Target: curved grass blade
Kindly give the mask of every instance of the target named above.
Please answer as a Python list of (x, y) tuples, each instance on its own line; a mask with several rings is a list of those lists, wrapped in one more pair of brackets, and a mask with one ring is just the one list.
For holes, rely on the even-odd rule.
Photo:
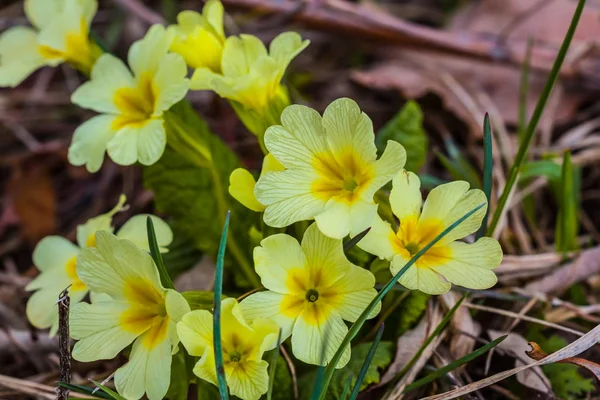
[(523, 134), (522, 140), (510, 171), (506, 184), (498, 201), (498, 203), (487, 231), (488, 236), (493, 234), (503, 214), (503, 210), (507, 204), (508, 198), (517, 180), (522, 165), (524, 161), (542, 115), (553, 87), (557, 80), (562, 65), (583, 11), (586, 0), (579, 0), (578, 4), (565, 37), (559, 50), (558, 54), (530, 120), (526, 130)]
[(524, 61), (521, 70), (519, 93), (518, 120), (517, 133), (518, 133), (519, 143), (521, 143), (526, 128), (527, 120), (527, 99), (529, 91), (529, 75), (531, 63), (531, 56), (533, 45), (533, 37), (528, 37)]
[[(366, 358), (362, 366), (350, 396), (350, 400), (356, 399), (359, 393), (361, 385), (366, 375), (368, 368), (371, 363), (382, 336), (384, 329), (384, 323), (382, 323), (379, 328), (370, 348)], [(346, 397), (341, 397), (344, 399)]]
[(332, 359), (327, 366), (323, 378), (323, 383), (320, 392), (319, 399), (323, 400), (327, 391), (328, 386), (332, 378), (336, 366), (340, 359), (345, 348), (350, 345), (351, 340), (356, 336), (366, 320), (368, 316), (388, 292), (393, 288), (395, 284), (406, 271), (424, 254), (439, 241), (477, 211), (486, 205), (486, 203), (482, 203), (467, 213), (443, 231), (434, 239), (425, 246), (416, 254), (412, 258), (381, 290), (375, 298), (371, 302), (350, 328)]
[(489, 211), (491, 203), (492, 179), (493, 163), (493, 153), (492, 134), (489, 116), (486, 112), (484, 119), (483, 132), (484, 153), (483, 186), (483, 190), (487, 198), (488, 206), (480, 227), (476, 234), (476, 240), (485, 235), (489, 215)]
[(350, 372), (349, 374), (344, 385), (342, 393), (339, 399), (344, 400), (348, 399), (348, 394), (350, 390), (350, 386), (352, 381), (352, 375)]
[(221, 306), (224, 260), (230, 217), (230, 211), (228, 211), (225, 221), (219, 247), (216, 266), (213, 303), (214, 301), (213, 326), (213, 341), (216, 371), (219, 391), (222, 400), (226, 400), (229, 398), (225, 375), (223, 357), (221, 335)]
[(365, 230), (349, 240), (347, 243), (345, 243), (343, 247), (344, 253), (346, 253), (351, 249), (367, 235), (371, 228), (370, 227)]
[(127, 400), (126, 398), (120, 395), (116, 392), (100, 383), (93, 380), (91, 380), (97, 387), (108, 395), (111, 399), (116, 400)]
[(62, 382), (57, 382), (58, 386), (60, 386), (68, 389), (72, 392), (84, 394), (91, 397), (102, 399), (111, 399), (111, 397), (103, 391), (95, 388), (91, 388), (84, 386), (78, 385)]
[(277, 344), (271, 359), (270, 361), (271, 367), (269, 374), (269, 386), (267, 394), (267, 400), (271, 400), (272, 398), (273, 387), (277, 360), (279, 355), (279, 351), (281, 343), (281, 329), (279, 329)]
[(430, 335), (426, 339), (415, 354), (411, 359), (402, 369), (397, 375), (397, 377), (402, 377), (416, 362), (424, 351), (429, 345), (441, 332), (446, 326), (461, 304), (470, 293), (471, 292), (465, 292), (463, 295), (455, 304), (443, 318)]
[(418, 380), (409, 385), (407, 385), (403, 392), (404, 393), (414, 390), (431, 382), (443, 376), (465, 364), (482, 355), (502, 342), (509, 335), (504, 335), (485, 345), (465, 356), (437, 370), (421, 379)]
[(155, 231), (152, 219), (149, 215), (147, 218), (147, 234), (150, 251), (150, 253), (158, 269), (161, 281), (164, 287), (170, 289), (174, 289), (174, 285), (172, 280), (167, 271), (162, 258), (156, 238)]

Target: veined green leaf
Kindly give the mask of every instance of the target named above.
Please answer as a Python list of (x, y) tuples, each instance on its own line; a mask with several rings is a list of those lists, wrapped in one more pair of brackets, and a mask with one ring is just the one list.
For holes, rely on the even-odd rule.
[(388, 140), (394, 140), (403, 145), (406, 150), (407, 157), (405, 169), (416, 172), (422, 167), (426, 159), (428, 144), (428, 139), (425, 131), (423, 127), (423, 114), (419, 104), (413, 101), (408, 101), (398, 113), (383, 127), (378, 132), (376, 138), (376, 145), (380, 153), (382, 153)]

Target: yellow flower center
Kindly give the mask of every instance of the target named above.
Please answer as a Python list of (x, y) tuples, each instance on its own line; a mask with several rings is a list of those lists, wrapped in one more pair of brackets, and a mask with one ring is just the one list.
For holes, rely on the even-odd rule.
[(76, 257), (71, 257), (73, 258), (69, 259), (65, 267), (67, 275), (71, 280), (71, 290), (76, 291), (87, 290), (87, 286), (80, 280), (76, 272)]
[(128, 280), (125, 285), (124, 296), (130, 304), (129, 308), (121, 315), (120, 324), (123, 330), (139, 334), (147, 332), (144, 337), (143, 344), (146, 348), (151, 349), (161, 342), (166, 338), (170, 319), (167, 314), (164, 294), (158, 291), (152, 282), (145, 280)]
[(306, 322), (316, 325), (322, 324), (328, 317), (331, 310), (336, 307), (340, 300), (341, 293), (335, 289), (335, 278), (322, 268), (296, 268), (289, 271), (286, 281), (286, 286), (288, 290), (289, 294), (285, 295), (280, 307), (280, 311), (285, 315), (291, 317), (297, 317), (303, 310)]
[(236, 363), (240, 362), (242, 357), (241, 353), (237, 351), (232, 351), (234, 352), (229, 353), (229, 357), (231, 362), (236, 362)]
[[(416, 217), (407, 217), (402, 219), (397, 233), (391, 236), (392, 245), (396, 253), (402, 254), (406, 258), (411, 258), (417, 254), (420, 250), (433, 240), (443, 231), (444, 227), (442, 221), (430, 219), (428, 220), (420, 220)], [(451, 250), (449, 246), (445, 245), (435, 245), (419, 258), (416, 263), (416, 267), (426, 267), (433, 264), (439, 264), (451, 257)]]
[(154, 85), (152, 73), (145, 73), (139, 78), (137, 87), (127, 87), (118, 89), (115, 93), (113, 100), (120, 113), (120, 114), (114, 121), (111, 128), (114, 130), (118, 130), (128, 125), (132, 125), (139, 127), (149, 121), (153, 116), (157, 98), (157, 91)]
[(103, 52), (94, 42), (89, 40), (89, 32), (85, 21), (81, 18), (79, 31), (67, 32), (65, 39), (65, 50), (60, 50), (44, 45), (40, 45), (38, 50), (43, 57), (49, 60), (62, 59), (69, 63), (86, 75), (89, 75), (92, 68), (98, 58)]
[(351, 147), (340, 152), (340, 157), (334, 158), (331, 154), (327, 153), (317, 154), (312, 161), (313, 166), (317, 172), (318, 178), (312, 183), (311, 190), (316, 197), (326, 201), (335, 197), (340, 200), (351, 204), (359, 198), (363, 190), (369, 185), (372, 180), (374, 175), (372, 167), (360, 158)]

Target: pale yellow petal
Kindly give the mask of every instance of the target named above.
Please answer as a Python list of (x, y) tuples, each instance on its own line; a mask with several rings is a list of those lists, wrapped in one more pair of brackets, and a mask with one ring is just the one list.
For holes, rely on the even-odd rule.
[(171, 53), (163, 56), (160, 61), (153, 79), (153, 89), (156, 93), (155, 107), (153, 117), (161, 116), (163, 112), (167, 110), (173, 105), (184, 98), (189, 88), (189, 80), (186, 78), (187, 74), (187, 67), (183, 58), (179, 54)]
[(80, 249), (75, 245), (63, 237), (57, 236), (47, 236), (38, 243), (35, 248), (32, 256), (34, 265), (41, 271), (63, 270), (68, 262), (79, 254)]
[(248, 73), (255, 62), (261, 57), (267, 56), (267, 50), (261, 40), (252, 35), (241, 34), (239, 37), (231, 36), (226, 39), (222, 57), (222, 67), (224, 75), (230, 77), (237, 77), (242, 76)]
[(193, 310), (183, 316), (181, 320), (177, 324), (177, 330), (180, 340), (190, 355), (200, 357), (208, 350), (212, 351), (213, 331), (213, 316), (208, 310)]
[(121, 322), (121, 316), (130, 306), (126, 303), (110, 301), (91, 304), (85, 303), (80, 303), (73, 306), (70, 312), (70, 333), (73, 338), (79, 340), (75, 345), (72, 356), (77, 360), (85, 362), (113, 358), (133, 341), (141, 332), (135, 332), (122, 329)]
[(265, 144), (270, 153), (286, 168), (292, 168), (311, 171), (314, 171), (313, 159), (315, 155), (323, 154), (328, 151), (325, 133), (322, 123), (322, 119), (318, 112), (308, 107), (299, 105), (291, 105), (282, 112), (281, 119), (282, 126), (272, 126), (266, 130), (264, 138)]
[(260, 212), (264, 211), (265, 207), (256, 198), (254, 194), (254, 189), (256, 182), (254, 178), (250, 172), (243, 168), (236, 168), (231, 174), (229, 178), (230, 185), (229, 188), (229, 192), (231, 196), (243, 205), (253, 211)]
[(284, 234), (276, 234), (263, 239), (260, 246), (254, 249), (254, 259), (255, 269), (257, 273), (261, 278), (261, 283), (268, 289), (284, 294), (290, 292), (286, 284), (290, 270), (304, 268), (307, 261), (300, 245), (296, 239), (291, 236)]
[[(280, 329), (280, 327), (273, 319), (259, 318), (252, 320), (250, 326), (254, 333), (254, 338), (258, 341), (258, 345), (255, 345), (258, 351), (253, 352), (248, 359), (253, 360), (258, 360), (262, 359), (264, 352), (272, 350), (276, 347)], [(245, 310), (239, 303), (242, 311)]]
[(34, 327), (41, 329), (45, 329), (58, 323), (58, 311), (56, 302), (57, 302), (59, 293), (68, 286), (69, 282), (68, 280), (56, 282), (61, 285), (56, 288), (49, 287), (38, 290), (32, 294), (27, 303), (26, 310), (27, 319), (28, 319)]
[(14, 87), (18, 85), (37, 69), (46, 64), (38, 49), (37, 34), (33, 29), (25, 27), (13, 27), (0, 34), (0, 87)]
[(119, 89), (126, 88), (132, 88), (136, 85), (131, 73), (127, 67), (119, 58), (107, 53), (102, 55), (96, 62), (91, 72), (91, 79), (82, 85), (75, 91), (71, 97), (71, 101), (76, 105), (102, 113), (120, 114), (120, 110), (115, 102), (115, 94)]
[(264, 157), (261, 171), (261, 175), (269, 172), (274, 172), (281, 171), (285, 170), (285, 167), (270, 153)]
[(84, 224), (77, 226), (77, 241), (81, 248), (90, 247), (94, 247), (96, 243), (95, 232), (103, 230), (112, 233), (114, 229), (112, 226), (112, 217), (117, 213), (128, 209), (125, 205), (126, 198), (123, 194), (119, 198), (118, 203), (108, 212), (89, 219)]
[(116, 300), (127, 299), (129, 289), (134, 282), (147, 286), (160, 293), (164, 290), (160, 281), (158, 271), (149, 253), (140, 249), (127, 239), (118, 239), (113, 235), (105, 231), (98, 231), (96, 235), (96, 248), (83, 249), (78, 258), (78, 274), (81, 280), (93, 291), (106, 293)]
[(392, 238), (396, 236), (389, 223), (384, 221), (377, 215), (374, 219), (369, 231), (357, 244), (359, 248), (380, 258), (383, 259), (391, 260), (395, 254), (392, 242)]
[[(172, 359), (171, 344), (169, 340), (164, 340), (150, 350), (145, 368), (145, 388), (147, 396), (149, 400), (163, 400), (168, 390), (171, 379), (171, 365)], [(144, 340), (143, 337), (139, 339)]]
[(288, 309), (281, 307), (284, 303), (284, 295), (282, 294), (269, 291), (264, 291), (250, 295), (241, 301), (240, 306), (245, 317), (250, 321), (262, 318), (266, 318), (272, 320), (278, 324), (282, 331), (281, 340), (283, 342), (291, 335), (294, 322), (297, 315), (290, 314)]
[(289, 64), (297, 55), (309, 45), (310, 41), (306, 40), (303, 41), (300, 35), (295, 32), (284, 32), (274, 38), (269, 47), (269, 55), (278, 63), (282, 76)]
[(34, 26), (39, 29), (51, 23), (62, 10), (64, 6), (64, 0), (24, 0), (24, 10), (28, 19), (32, 24)]
[(324, 285), (333, 284), (343, 277), (352, 266), (344, 254), (342, 241), (328, 237), (319, 230), (317, 224), (313, 222), (306, 230), (302, 239), (301, 246), (306, 259), (305, 265), (311, 272), (311, 276), (320, 276), (320, 280)]
[(315, 197), (311, 190), (311, 183), (315, 177), (307, 171), (286, 170), (279, 172), (273, 172), (261, 175), (255, 187), (255, 193), (257, 200), (266, 206), (265, 212), (263, 217), (265, 222), (270, 226), (275, 227), (286, 227), (297, 221), (307, 220), (311, 219), (322, 211), (326, 203), (323, 199)]
[[(324, 209), (319, 213), (315, 215), (315, 220), (319, 230), (329, 237), (337, 239), (342, 239), (350, 234), (352, 225), (351, 216), (351, 208), (348, 203), (332, 198), (327, 203)], [(367, 219), (376, 217), (374, 215), (363, 216)], [(359, 231), (354, 234), (361, 233)], [(363, 230), (369, 227), (367, 226)]]
[(85, 122), (75, 130), (68, 152), (68, 159), (71, 164), (77, 166), (85, 166), (88, 171), (93, 173), (98, 171), (102, 166), (108, 142), (113, 138), (116, 132), (112, 128), (115, 118), (113, 115), (99, 115)]
[(393, 178), (393, 187), (391, 191), (389, 199), (392, 210), (395, 216), (400, 220), (409, 217), (419, 217), (421, 212), (422, 200), (422, 195), (420, 189), (421, 182), (418, 176), (412, 172), (403, 170)]
[(441, 265), (431, 266), (432, 269), (445, 277), (445, 279), (454, 284), (472, 289), (486, 289), (490, 288), (496, 284), (497, 280), (495, 273), (491, 270), (499, 265), (502, 260), (502, 250), (497, 240), (487, 237), (483, 237), (474, 243), (470, 244), (459, 242), (451, 243), (449, 246), (451, 250), (451, 258)]
[[(328, 299), (336, 310), (344, 320), (354, 322), (367, 307), (377, 294), (377, 292), (374, 288), (375, 282), (375, 278), (370, 271), (352, 264), (346, 272), (330, 289), (335, 295)], [(374, 317), (381, 311), (381, 303), (378, 303), (372, 312), (368, 316), (369, 319)]]
[(211, 347), (207, 347), (204, 353), (195, 365), (193, 371), (194, 374), (200, 378), (217, 386), (216, 368), (214, 354), (214, 349)]
[[(312, 316), (307, 315), (308, 310), (305, 310), (299, 317), (294, 325), (292, 337), (292, 348), (294, 356), (300, 360), (309, 364), (318, 365), (326, 365), (332, 358), (335, 353), (338, 349), (348, 331), (347, 327), (340, 316), (331, 312), (323, 322), (319, 324), (315, 324)], [(335, 368), (341, 368), (345, 366), (350, 358), (350, 347), (348, 346), (344, 351), (342, 356)]]
[[(399, 283), (411, 290), (419, 290), (425, 293), (434, 295), (446, 293), (450, 290), (451, 284), (443, 279), (441, 276), (429, 268), (425, 267), (418, 267), (412, 264), (399, 280)], [(391, 262), (391, 271), (393, 275), (397, 274), (406, 264), (409, 260), (400, 255), (396, 255)]]
[(246, 361), (232, 368), (225, 378), (232, 395), (244, 400), (258, 400), (261, 396), (267, 392), (269, 380), (268, 371), (268, 363), (263, 360), (259, 361)]
[(446, 235), (439, 243), (444, 244), (463, 238), (475, 232), (480, 228), (482, 221), (487, 209), (487, 199), (483, 191), (476, 189), (471, 189), (463, 196), (447, 215), (442, 222), (445, 229), (461, 218), (466, 214), (482, 204), (486, 204), (478, 210), (463, 222)]
[(190, 312), (190, 307), (188, 303), (182, 295), (178, 292), (172, 289), (167, 289), (166, 298), (166, 310), (167, 314), (173, 321), (178, 322), (182, 319), (184, 315)]
[(147, 220), (148, 216), (152, 219), (157, 243), (161, 252), (164, 253), (168, 252), (167, 248), (171, 243), (173, 239), (173, 233), (169, 225), (163, 220), (157, 216), (145, 214), (140, 214), (132, 217), (118, 230), (116, 236), (122, 239), (127, 239), (133, 242), (138, 247), (143, 250), (150, 251), (148, 242), (147, 225)]
[(114, 162), (120, 165), (131, 165), (138, 161), (144, 165), (151, 165), (157, 162), (162, 155), (166, 146), (166, 135), (162, 119), (151, 119), (140, 125), (130, 124), (124, 127), (108, 142), (107, 147), (108, 154)]
[(173, 38), (162, 25), (156, 24), (150, 27), (144, 38), (137, 41), (130, 47), (128, 54), (128, 63), (137, 78), (141, 77), (145, 72), (154, 74), (158, 68), (160, 62), (167, 53)]
[(206, 20), (214, 30), (220, 37), (224, 38), (223, 20), (224, 16), (224, 8), (222, 4), (219, 0), (210, 0), (206, 2), (203, 8), (202, 13)]
[(397, 142), (389, 140), (383, 154), (374, 164), (373, 169), (374, 173), (374, 177), (367, 187), (361, 194), (362, 198), (368, 201), (372, 201), (375, 193), (382, 187), (395, 177), (401, 171), (405, 164), (406, 160), (406, 152), (403, 146)]

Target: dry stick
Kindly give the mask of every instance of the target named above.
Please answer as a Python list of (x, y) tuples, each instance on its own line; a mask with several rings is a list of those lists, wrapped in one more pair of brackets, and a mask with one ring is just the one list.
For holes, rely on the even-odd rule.
[(564, 326), (552, 323), (539, 319), (522, 315), (516, 313), (495, 308), (486, 306), (477, 305), (470, 303), (465, 302), (461, 305), (469, 308), (486, 312), (497, 313), (495, 314), (503, 315), (508, 317), (519, 318), (526, 321), (535, 323), (567, 332), (579, 336), (583, 336), (585, 333)]
[[(288, 14), (292, 21), (301, 23), (309, 28), (342, 34), (365, 40), (377, 41), (389, 45), (398, 45), (423, 51), (439, 52), (467, 58), (520, 67), (525, 59), (527, 40), (512, 39), (510, 48), (501, 44), (497, 37), (478, 35), (470, 35), (463, 32), (449, 32), (414, 24), (369, 7), (353, 4), (338, 0), (328, 0), (311, 2), (305, 1), (302, 7), (298, 6), (299, 2), (292, 0), (222, 0), (227, 7), (247, 9), (266, 14)], [(557, 51), (556, 47), (551, 45), (539, 45), (535, 47), (532, 59), (532, 69), (546, 73), (551, 70)], [(596, 79), (593, 73), (565, 65), (561, 73), (561, 77), (580, 77), (584, 79)]]
[(135, 15), (141, 20), (146, 22), (149, 24), (165, 24), (165, 20), (161, 15), (156, 13), (147, 7), (142, 3), (138, 0), (114, 0), (118, 5)]
[[(53, 387), (39, 383), (2, 375), (0, 375), (0, 386), (1, 386), (23, 393), (29, 394), (35, 396), (46, 398), (51, 400), (55, 399), (55, 390)], [(71, 393), (69, 397), (75, 398), (92, 399), (96, 398), (90, 396), (78, 393)]]
[(299, 394), (296, 374), (295, 367), (291, 358), (282, 344), (280, 347), (280, 351), (286, 362), (290, 371), (290, 373), (292, 377), (294, 400), (298, 400), (299, 396)]
[[(58, 304), (59, 324), (59, 345), (60, 367), (60, 376), (59, 381), (63, 383), (70, 383), (71, 375), (71, 356), (69, 338), (70, 338), (69, 325), (69, 316), (70, 300), (67, 288), (59, 294)], [(57, 388), (56, 400), (68, 400), (69, 394), (69, 389), (59, 385)]]

